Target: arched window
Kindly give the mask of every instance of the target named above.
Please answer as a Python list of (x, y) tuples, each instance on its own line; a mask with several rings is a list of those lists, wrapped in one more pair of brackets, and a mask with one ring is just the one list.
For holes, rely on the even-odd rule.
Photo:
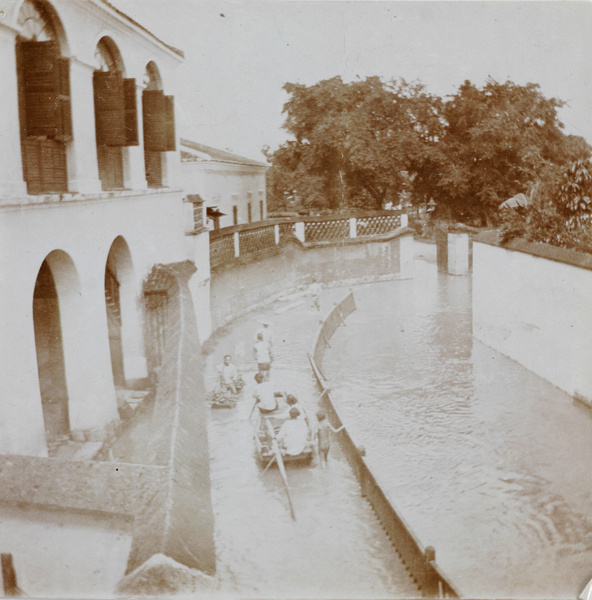
[(123, 79), (120, 57), (113, 42), (107, 38), (102, 38), (98, 44), (95, 53), (95, 63), (96, 69), (93, 75), (96, 139), (99, 176), (103, 190), (123, 189), (123, 159), (122, 150), (123, 146), (138, 145), (138, 136), (135, 79)]
[(148, 63), (144, 77), (144, 90), (142, 95), (145, 165), (147, 182), (150, 187), (160, 187), (162, 183), (162, 152), (175, 151), (174, 97), (164, 95), (158, 69), (154, 63)]
[(16, 44), (20, 128), (24, 176), (29, 194), (53, 193), (67, 191), (67, 170), (66, 145), (72, 138), (69, 61), (61, 57), (57, 34), (55, 17), (43, 1), (25, 0), (19, 13), (18, 22), (20, 29)]

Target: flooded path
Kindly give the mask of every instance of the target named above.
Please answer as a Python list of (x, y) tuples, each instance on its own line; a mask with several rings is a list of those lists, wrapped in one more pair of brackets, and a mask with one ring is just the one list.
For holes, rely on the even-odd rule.
[(275, 360), (272, 369), (272, 380), (277, 389), (295, 393), (310, 415), (314, 415), (318, 393), (306, 355), (310, 350), (321, 314), (325, 314), (344, 293), (342, 289), (323, 292), (321, 313), (313, 311), (308, 302), (276, 303), (265, 310), (240, 318), (216, 334), (206, 361), (206, 385), (210, 390), (216, 383), (216, 368), (228, 352), (248, 383), (236, 408), (211, 410), (208, 430), (211, 459), (212, 498), (215, 516), (217, 560), (217, 573), (223, 592), (244, 597), (339, 598), (391, 598), (418, 597), (418, 590), (406, 571), (367, 502), (361, 497), (358, 484), (337, 444), (332, 445), (328, 468), (322, 469), (315, 460), (309, 468), (288, 465), (287, 471), (297, 521), (291, 519), (285, 491), (277, 468), (272, 467), (264, 475), (256, 460), (249, 417), (253, 404), (251, 395), (256, 366), (252, 358), (252, 344), (262, 316), (270, 317), (273, 323)]
[(325, 356), (324, 371), (331, 382), (333, 398), (355, 442), (366, 447), (368, 463), (421, 541), (436, 548), (437, 560), (464, 596), (494, 598), (576, 598), (592, 574), (592, 411), (515, 362), (472, 339), (471, 278), (437, 274), (434, 247), (418, 243), (415, 279), (355, 287), (354, 292), (358, 310), (348, 317), (347, 327), (338, 329)]

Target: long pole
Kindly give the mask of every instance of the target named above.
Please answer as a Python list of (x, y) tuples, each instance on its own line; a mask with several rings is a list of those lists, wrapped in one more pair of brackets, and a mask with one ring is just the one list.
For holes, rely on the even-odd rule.
[(286, 490), (290, 508), (292, 518), (296, 520), (295, 514), (290, 494), (286, 471), (284, 465), (283, 460), (279, 446), (273, 427), (270, 422), (266, 418), (266, 423), (268, 430), (270, 436), (272, 441), (272, 450), (274, 451), (279, 470), (281, 474)]

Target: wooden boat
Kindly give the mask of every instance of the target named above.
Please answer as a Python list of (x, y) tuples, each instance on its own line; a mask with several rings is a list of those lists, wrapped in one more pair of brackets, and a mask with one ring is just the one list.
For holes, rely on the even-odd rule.
[(236, 406), (241, 391), (245, 384), (244, 380), (239, 376), (235, 383), (237, 393), (235, 394), (228, 389), (224, 389), (220, 384), (213, 390), (207, 394), (206, 399), (212, 408), (232, 408)]
[[(277, 445), (275, 438), (283, 424), (288, 418), (285, 414), (289, 407), (285, 400), (285, 394), (276, 392), (275, 396), (278, 403), (278, 407), (275, 411), (263, 414), (258, 409), (254, 409), (257, 413), (254, 430), (255, 451), (258, 459), (262, 465), (267, 466), (276, 455), (275, 448)], [(305, 464), (309, 464), (313, 457), (313, 432), (307, 414), (304, 415), (308, 431), (306, 444), (302, 452), (296, 455), (290, 455), (281, 450), (281, 456), (284, 463), (291, 462)]]

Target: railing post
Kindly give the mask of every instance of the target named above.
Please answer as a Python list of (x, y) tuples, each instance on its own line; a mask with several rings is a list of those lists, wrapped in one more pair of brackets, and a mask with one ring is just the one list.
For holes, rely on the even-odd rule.
[(356, 238), (357, 236), (357, 218), (353, 217), (349, 219), (349, 237), (352, 238)]
[(274, 225), (274, 240), (276, 245), (278, 245), (280, 241), (280, 229), (278, 224)]
[(233, 233), (234, 243), (234, 255), (237, 259), (240, 255), (240, 247), (239, 232), (235, 232)]
[(407, 227), (408, 225), (408, 215), (406, 214), (401, 214), (400, 217), (400, 226), (403, 227)]
[(298, 222), (296, 223), (295, 224), (295, 235), (303, 244), (305, 241), (305, 226), (304, 222)]

